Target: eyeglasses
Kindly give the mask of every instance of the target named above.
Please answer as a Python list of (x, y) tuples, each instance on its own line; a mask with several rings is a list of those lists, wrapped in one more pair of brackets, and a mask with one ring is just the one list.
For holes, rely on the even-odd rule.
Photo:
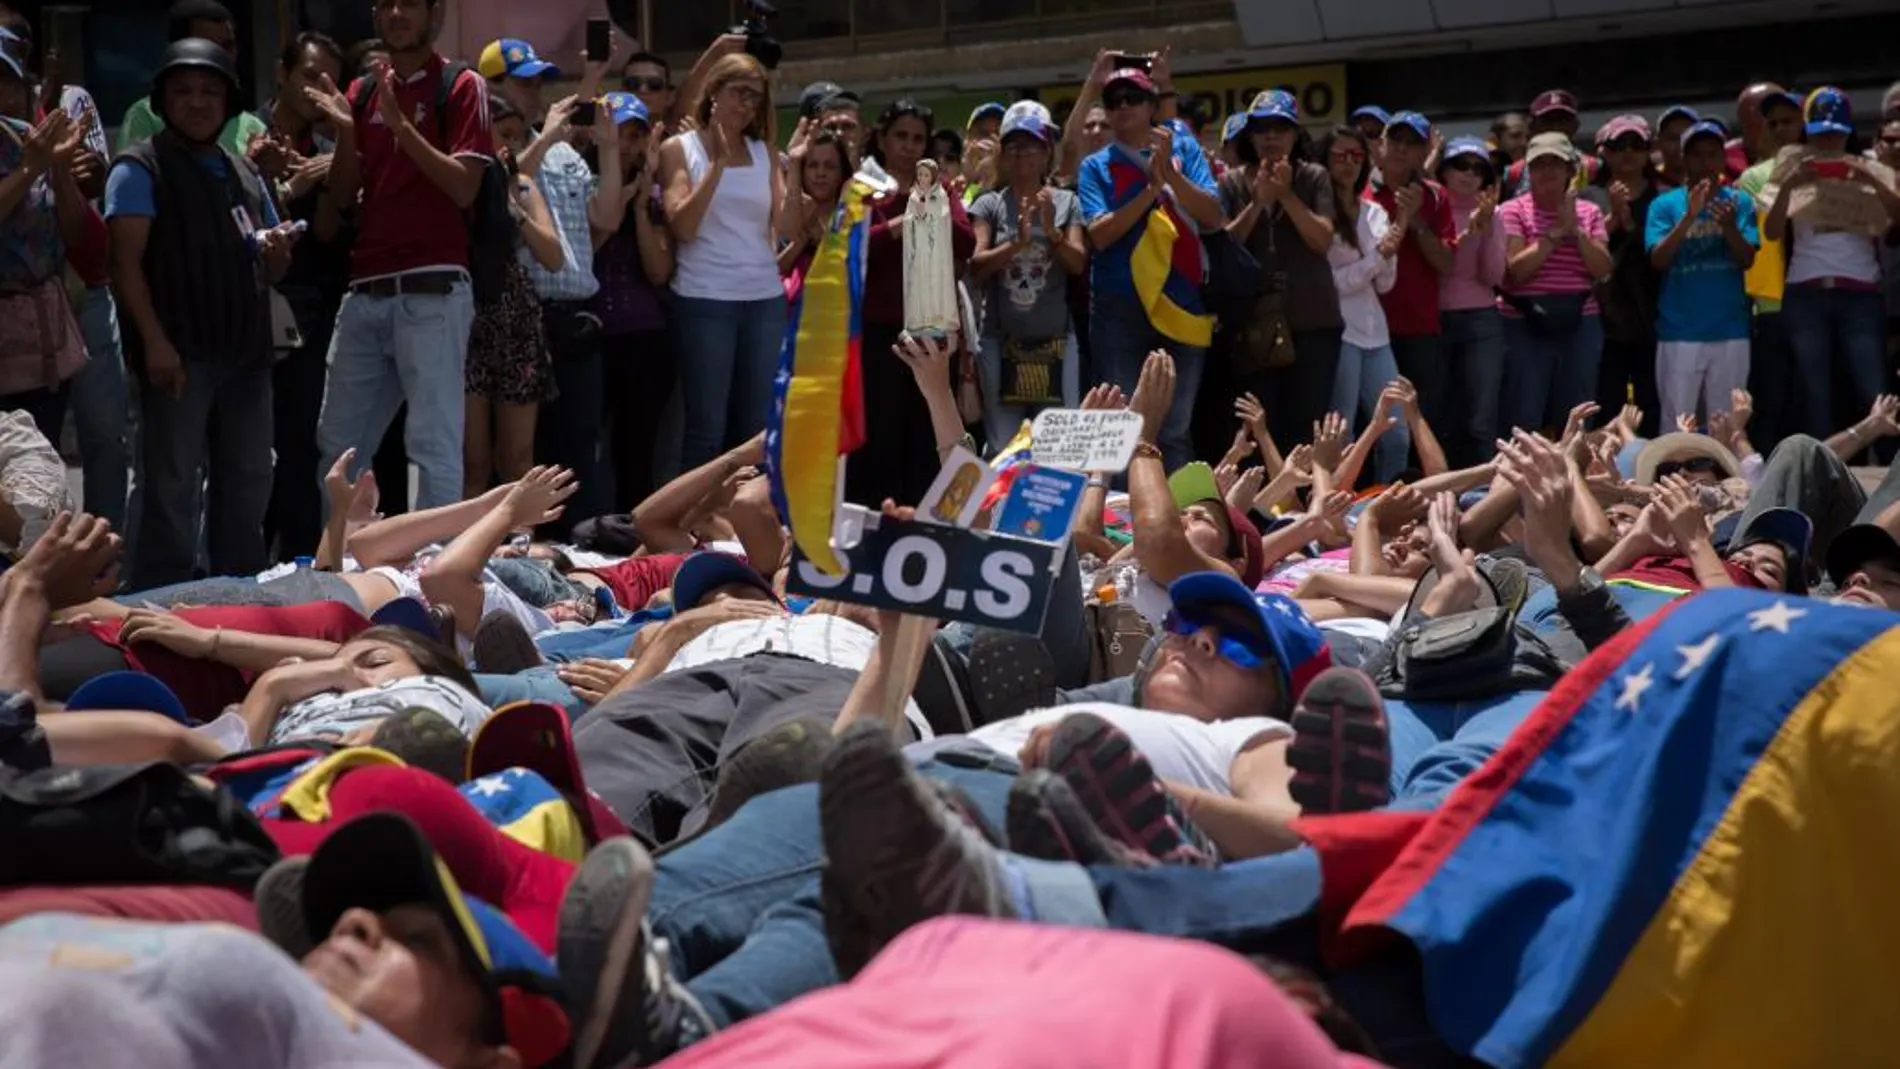
[(1486, 162), (1478, 157), (1469, 155), (1461, 155), (1445, 161), (1444, 166), (1447, 169), (1462, 172), (1478, 172), (1486, 166)]
[(623, 79), (623, 87), (629, 92), (657, 92), (668, 88), (668, 79), (659, 76), (649, 77), (629, 76)]
[(1154, 99), (1150, 94), (1137, 90), (1119, 90), (1103, 94), (1103, 106), (1110, 111), (1126, 107), (1138, 106), (1149, 103)]
[(1609, 150), (1621, 152), (1648, 151), (1650, 146), (1648, 142), (1639, 137), (1625, 137), (1611, 142), (1606, 146)]
[(731, 94), (741, 102), (752, 104), (761, 103), (764, 99), (764, 91), (753, 86), (741, 84), (730, 84), (725, 87), (725, 91)]
[(1164, 618), (1163, 627), (1168, 634), (1180, 637), (1193, 637), (1208, 627), (1214, 627), (1217, 637), (1216, 648), (1219, 655), (1237, 667), (1247, 670), (1252, 670), (1274, 662), (1270, 649), (1256, 649), (1256, 644), (1264, 645), (1261, 639), (1250, 636), (1231, 635), (1222, 630), (1219, 622), (1198, 622), (1186, 619), (1177, 611), (1172, 611)]
[(1714, 458), (1699, 457), (1683, 461), (1666, 461), (1659, 463), (1656, 469), (1656, 477), (1660, 479), (1670, 475), (1683, 473), (1709, 475), (1721, 474), (1722, 468)]

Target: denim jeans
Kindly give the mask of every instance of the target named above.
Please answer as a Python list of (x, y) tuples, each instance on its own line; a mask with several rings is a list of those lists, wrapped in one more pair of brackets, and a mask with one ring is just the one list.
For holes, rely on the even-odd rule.
[[(1392, 348), (1388, 345), (1367, 349), (1348, 342), (1342, 342), (1332, 398), (1332, 408), (1346, 417), (1355, 434), (1366, 422), (1360, 418), (1360, 411), (1368, 412), (1370, 420), (1381, 418), (1378, 408), (1379, 397), (1386, 386), (1400, 375)], [(1401, 421), (1381, 436), (1373, 447), (1373, 478), (1380, 483), (1390, 483), (1405, 467), (1411, 442), (1408, 427)]]
[(346, 450), (355, 448), (357, 471), (369, 466), (397, 409), (407, 402), (405, 441), (407, 456), (421, 471), (415, 507), (423, 509), (453, 504), (463, 497), (464, 362), (475, 308), (470, 286), (462, 280), (446, 295), (416, 294), (382, 297), (350, 292), (342, 301), (329, 353), (329, 374), (318, 425), (319, 465), (311, 477), (319, 480)]
[[(183, 396), (175, 398), (156, 390), (142, 390), (141, 444), (144, 480), (139, 537), (128, 580), (134, 587), (155, 587), (191, 579), (197, 562), (201, 519), (213, 575), (256, 573), (269, 563), (262, 531), (272, 487), (272, 384), (270, 363), (261, 360), (244, 366), (188, 362)], [(201, 471), (206, 476), (203, 514), (198, 508)]]
[(1523, 317), (1502, 316), (1507, 356), (1503, 385), (1505, 431), (1513, 427), (1529, 430), (1563, 426), (1571, 408), (1596, 396), (1603, 343), (1600, 317), (1593, 314), (1581, 316), (1572, 330), (1556, 335), (1533, 328)]
[(681, 460), (682, 470), (690, 470), (714, 458), (726, 448), (749, 439), (765, 427), (773, 401), (774, 381), (787, 327), (788, 306), (783, 297), (752, 301), (725, 301), (675, 296), (671, 308), (671, 323), (684, 408), (684, 433)]
[(1452, 382), (1447, 394), (1454, 418), (1438, 431), (1453, 469), (1486, 464), (1495, 453), (1495, 441), (1500, 435), (1500, 414), (1505, 352), (1502, 317), (1495, 308), (1441, 311), (1443, 354)]
[(1096, 365), (1105, 381), (1113, 383), (1132, 396), (1143, 362), (1150, 351), (1162, 348), (1173, 355), (1176, 369), (1176, 390), (1158, 442), (1162, 448), (1166, 465), (1171, 472), (1195, 459), (1190, 429), (1206, 353), (1206, 348), (1181, 344), (1165, 337), (1153, 327), (1134, 296), (1097, 296), (1092, 300), (1090, 330)]
[(89, 359), (68, 383), (67, 404), (74, 418), (83, 466), (83, 499), (86, 510), (109, 521), (115, 530), (126, 536), (130, 461), (130, 403), (115, 306), (107, 286), (89, 287), (76, 309)]
[(558, 676), (555, 666), (543, 665), (512, 674), (474, 673), (480, 696), (488, 706), (498, 709), (517, 701), (529, 701), (546, 703), (563, 709), (571, 722), (589, 708)]
[(1841, 419), (1854, 418), (1868, 410), (1877, 396), (1886, 391), (1886, 326), (1884, 302), (1881, 293), (1823, 288), (1812, 283), (1787, 286), (1781, 311), (1795, 370), (1790, 377), (1799, 403), (1788, 431), (1805, 433), (1824, 439), (1840, 425), (1835, 412), (1833, 382), (1836, 368), (1845, 370), (1853, 395), (1842, 399), (1847, 408)]
[[(981, 339), (978, 346), (979, 380), (983, 403), (983, 420), (988, 450), (993, 452), (1006, 445), (1017, 432), (1024, 420), (1033, 418), (1036, 411), (1025, 405), (1004, 404), (999, 398), (1003, 380), (1004, 342), (1000, 336), (992, 335)], [(1073, 408), (1079, 403), (1080, 389), (1079, 353), (1075, 335), (1071, 332), (1064, 346), (1059, 390), (1064, 406)]]
[(1386, 702), (1392, 757), (1391, 790), (1400, 805), (1432, 804), (1487, 760), (1547, 694), (1542, 691), (1523, 691), (1481, 700), (1453, 702)]
[[(722, 825), (659, 856), (648, 917), (656, 934), (668, 939), (673, 949), (670, 966), (721, 1028), (755, 1016), (808, 992), (840, 982), (826, 938), (818, 881), (824, 860), (816, 784), (800, 784), (751, 799)], [(1010, 772), (962, 766), (930, 757), (917, 765), (921, 774), (963, 788), (994, 827), (1003, 827)]]

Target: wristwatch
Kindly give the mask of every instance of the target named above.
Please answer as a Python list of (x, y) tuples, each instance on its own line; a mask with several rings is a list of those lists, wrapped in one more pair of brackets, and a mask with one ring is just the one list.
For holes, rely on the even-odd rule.
[(1588, 565), (1583, 565), (1576, 578), (1575, 591), (1562, 597), (1567, 600), (1593, 595), (1605, 589), (1606, 584), (1601, 575)]

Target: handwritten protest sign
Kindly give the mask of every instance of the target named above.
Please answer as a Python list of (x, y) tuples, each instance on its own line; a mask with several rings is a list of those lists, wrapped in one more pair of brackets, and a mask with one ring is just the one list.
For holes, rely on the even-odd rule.
[[(1823, 231), (1842, 231), (1863, 233), (1877, 237), (1885, 234), (1891, 222), (1887, 209), (1873, 188), (1861, 182), (1844, 178), (1822, 177), (1790, 194), (1788, 215)], [(1760, 208), (1764, 215), (1772, 208), (1782, 188), (1799, 167), (1810, 162), (1829, 163), (1805, 146), (1789, 146), (1778, 153), (1771, 180), (1763, 187)], [(1891, 186), (1895, 181), (1894, 171), (1875, 161), (1862, 160), (1859, 164), (1875, 177)]]
[(1069, 409), (1048, 409), (1036, 415), (1032, 428), (1033, 456), (1039, 466), (1084, 471), (1117, 472), (1126, 468), (1139, 441), (1142, 420), (1139, 415), (1125, 411), (1088, 411)]

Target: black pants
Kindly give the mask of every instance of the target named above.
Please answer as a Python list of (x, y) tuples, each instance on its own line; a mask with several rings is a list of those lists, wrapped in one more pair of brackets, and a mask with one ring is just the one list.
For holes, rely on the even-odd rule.
[(631, 511), (660, 485), (655, 473), (658, 426), (677, 386), (677, 363), (666, 328), (608, 337), (602, 341), (602, 368), (607, 398), (608, 447), (614, 487), (610, 510)]
[(43, 388), (0, 396), (0, 411), (25, 411), (33, 420), (37, 430), (52, 443), (55, 449), (59, 448), (66, 408), (67, 383), (63, 382), (57, 388), (49, 389)]
[(608, 487), (603, 480), (601, 461), (605, 406), (601, 343), (597, 330), (588, 337), (577, 337), (573, 323), (583, 311), (582, 302), (542, 302), (542, 317), (553, 358), (557, 397), (541, 405), (536, 425), (535, 455), (537, 462), (567, 467), (575, 473), (579, 486), (560, 519), (537, 529), (539, 537), (565, 542), (575, 523), (612, 510)]
[(1420, 413), (1427, 423), (1435, 429), (1464, 424), (1463, 404), (1453, 397), (1448, 363), (1444, 358), (1443, 336), (1435, 335), (1392, 336), (1391, 343), (1400, 374), (1410, 381), (1417, 391)]
[(1268, 370), (1249, 377), (1243, 384), (1264, 406), (1270, 432), (1283, 453), (1299, 444), (1311, 441), (1313, 424), (1323, 418), (1330, 408), (1341, 350), (1342, 330), (1335, 327), (1292, 332), (1295, 361), (1287, 367)]
[(374, 457), (373, 464), (380, 496), (379, 510), (385, 517), (406, 514), (410, 501), (410, 474), (405, 442), (406, 408), (404, 403), (397, 411), (385, 433)]
[[(1752, 323), (1748, 387), (1754, 403), (1753, 415), (1748, 428), (1749, 439), (1764, 456), (1771, 454), (1778, 443), (1790, 435), (1803, 430), (1795, 392), (1798, 385), (1783, 315), (1778, 312), (1756, 315)], [(1672, 425), (1675, 413), (1660, 414)], [(1817, 388), (1831, 390), (1831, 383), (1822, 383)]]
[(1597, 425), (1604, 425), (1616, 418), (1633, 392), (1634, 402), (1643, 412), (1643, 419), (1638, 431), (1639, 437), (1656, 438), (1663, 416), (1658, 391), (1656, 368), (1656, 342), (1654, 338), (1623, 340), (1606, 338), (1600, 367), (1597, 403), (1601, 409)]
[(336, 308), (332, 303), (324, 314), (297, 317), (304, 346), (292, 351), (273, 368), (275, 477), (265, 524), (266, 545), (272, 548), (272, 559), (281, 561), (314, 554), (323, 529), (323, 503), (318, 487), (308, 476), (319, 465), (316, 432), (327, 376), (327, 356), (334, 328)]
[(862, 331), (862, 374), (867, 443), (849, 457), (846, 481), (846, 500), (875, 509), (888, 497), (901, 505), (915, 504), (924, 496), (938, 471), (937, 448), (928, 408), (909, 368), (892, 350), (902, 329), (895, 325), (865, 322)]
[(835, 721), (859, 674), (788, 655), (765, 653), (665, 674), (604, 701), (575, 723), (574, 736), (586, 783), (625, 820), (633, 833), (658, 846), (693, 832), (703, 821), (720, 766), (748, 741), (790, 720), (809, 718), (828, 724)]
[[(244, 365), (186, 361), (186, 387), (176, 399), (142, 383), (140, 428), (145, 481), (138, 540), (129, 580), (133, 590), (158, 587), (193, 579), (201, 519), (207, 540), (211, 574), (225, 576), (255, 573), (268, 563), (262, 530), (272, 490), (272, 370), (265, 356)], [(200, 478), (209, 475), (203, 517), (198, 512)]]

